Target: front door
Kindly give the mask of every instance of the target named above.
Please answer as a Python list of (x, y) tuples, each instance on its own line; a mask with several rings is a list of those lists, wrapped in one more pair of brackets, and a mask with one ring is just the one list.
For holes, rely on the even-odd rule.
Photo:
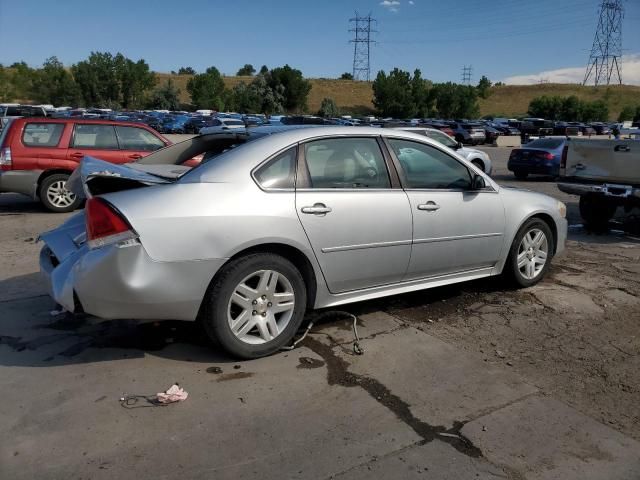
[(399, 139), (389, 139), (389, 144), (404, 173), (406, 191), (410, 202), (413, 219), (413, 245), (410, 264), (405, 279), (408, 280), (469, 271), (493, 266), (498, 260), (502, 249), (505, 218), (501, 197), (490, 188), (471, 190), (471, 173), (467, 166), (443, 150), (423, 143)]
[(408, 198), (401, 188), (392, 188), (386, 163), (376, 137), (333, 137), (308, 142), (302, 146), (304, 162), (299, 172), (296, 193), (296, 210), (321, 268), (330, 291), (336, 293), (398, 282), (404, 277), (409, 262), (411, 247), (412, 221)]

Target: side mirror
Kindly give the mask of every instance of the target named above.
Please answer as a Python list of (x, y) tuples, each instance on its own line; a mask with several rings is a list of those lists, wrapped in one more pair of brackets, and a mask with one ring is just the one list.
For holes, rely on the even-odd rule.
[(473, 191), (474, 190), (481, 190), (487, 187), (483, 177), (479, 175), (475, 174), (473, 177), (471, 186)]

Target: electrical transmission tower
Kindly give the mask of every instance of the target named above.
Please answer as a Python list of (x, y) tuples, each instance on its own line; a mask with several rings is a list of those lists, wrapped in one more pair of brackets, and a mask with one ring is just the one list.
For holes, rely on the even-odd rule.
[(462, 71), (462, 83), (468, 85), (472, 84), (471, 83), (473, 66), (471, 65), (468, 66), (464, 65)]
[(354, 33), (354, 38), (349, 42), (354, 44), (353, 69), (353, 78), (356, 80), (363, 80), (370, 81), (370, 52), (371, 44), (376, 42), (371, 39), (371, 34), (378, 32), (370, 27), (378, 21), (371, 17), (371, 12), (366, 16), (360, 16), (356, 10), (355, 16), (348, 21), (355, 25), (349, 31)]
[(599, 20), (583, 82), (584, 86), (592, 77), (595, 85), (610, 84), (613, 76), (613, 83), (622, 84), (621, 71), (622, 39), (622, 23), (624, 16), (624, 9), (621, 0), (603, 0), (600, 7)]

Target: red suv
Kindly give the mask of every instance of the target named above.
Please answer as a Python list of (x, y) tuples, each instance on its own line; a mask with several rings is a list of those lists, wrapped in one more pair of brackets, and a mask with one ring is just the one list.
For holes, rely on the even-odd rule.
[(25, 194), (40, 200), (47, 209), (54, 212), (69, 212), (78, 207), (80, 200), (65, 188), (66, 181), (81, 159), (86, 155), (115, 163), (124, 163), (134, 161), (172, 143), (145, 124), (76, 118), (60, 119), (38, 118), (17, 118), (9, 121), (0, 133), (0, 192), (12, 192)]

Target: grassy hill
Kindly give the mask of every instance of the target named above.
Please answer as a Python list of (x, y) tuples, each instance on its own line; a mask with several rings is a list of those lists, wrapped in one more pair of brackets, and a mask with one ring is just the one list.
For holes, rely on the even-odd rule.
[(529, 103), (533, 98), (543, 95), (564, 97), (574, 95), (583, 100), (603, 100), (609, 107), (610, 120), (616, 120), (623, 107), (627, 105), (640, 105), (640, 86), (622, 85), (602, 86), (596, 87), (571, 84), (550, 84), (520, 85), (507, 85), (492, 88), (489, 98), (480, 100), (479, 104), (482, 115), (515, 116), (526, 114)]
[[(640, 105), (640, 86), (632, 86), (628, 85), (603, 87), (584, 86), (573, 84), (549, 84), (493, 86), (490, 97), (479, 101), (481, 115), (491, 115), (511, 117), (525, 115), (530, 101), (537, 96), (546, 95), (568, 96), (575, 95), (584, 100), (592, 100), (602, 99), (609, 105), (610, 120), (615, 120), (625, 105)], [(365, 82), (330, 79), (310, 79), (312, 86), (308, 101), (309, 112), (317, 112), (324, 97), (333, 98), (342, 110), (352, 113), (370, 113), (373, 109), (371, 84)], [(159, 83), (171, 78), (181, 91), (181, 101), (188, 103), (189, 97), (186, 88), (190, 75), (173, 75), (162, 73), (156, 73)], [(249, 83), (252, 77), (224, 77), (225, 85), (230, 88), (242, 81)]]

